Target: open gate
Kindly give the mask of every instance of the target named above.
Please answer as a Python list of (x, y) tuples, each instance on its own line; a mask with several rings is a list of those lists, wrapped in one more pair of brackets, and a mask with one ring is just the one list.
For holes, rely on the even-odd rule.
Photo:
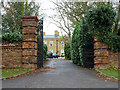
[(43, 17), (39, 22), (37, 28), (37, 68), (39, 68), (43, 66)]
[[(83, 53), (84, 63), (84, 67), (89, 68), (94, 68), (94, 39), (93, 39), (95, 37), (91, 36), (92, 38), (90, 38), (90, 36), (89, 37), (90, 34), (88, 32), (88, 27), (83, 18), (83, 27), (82, 31), (83, 29), (83, 41), (87, 39), (84, 39), (85, 38), (89, 38), (91, 39), (91, 42), (91, 43), (83, 46)], [(85, 36), (85, 34), (86, 34), (86, 35)]]

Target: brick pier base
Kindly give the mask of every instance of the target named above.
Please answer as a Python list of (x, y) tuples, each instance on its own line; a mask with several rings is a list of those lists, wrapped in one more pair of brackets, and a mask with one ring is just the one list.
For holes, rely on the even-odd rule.
[(100, 68), (106, 68), (110, 66), (111, 65), (113, 65), (117, 67), (119, 66), (118, 62), (120, 54), (120, 53), (116, 52), (116, 53), (111, 52), (113, 51), (108, 50), (108, 46), (103, 43), (99, 41), (98, 41), (96, 37), (94, 37), (94, 42), (95, 40), (94, 47), (94, 57), (95, 55), (94, 62), (95, 65), (94, 66), (95, 69)]

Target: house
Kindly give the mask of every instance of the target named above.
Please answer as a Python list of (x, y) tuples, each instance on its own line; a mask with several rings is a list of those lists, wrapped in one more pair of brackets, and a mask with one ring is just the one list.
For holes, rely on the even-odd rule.
[(61, 56), (62, 55), (64, 55), (64, 40), (63, 42), (61, 38), (63, 37), (59, 36), (59, 32), (56, 30), (54, 33), (54, 35), (46, 35), (44, 31), (43, 34), (43, 39), (44, 45), (45, 43), (48, 47), (48, 51), (51, 51), (52, 53), (56, 53)]

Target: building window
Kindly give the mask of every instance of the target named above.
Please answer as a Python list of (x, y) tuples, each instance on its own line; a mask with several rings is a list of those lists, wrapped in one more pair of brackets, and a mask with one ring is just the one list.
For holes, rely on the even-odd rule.
[(61, 55), (64, 55), (64, 50), (61, 50)]
[(64, 46), (64, 42), (62, 40), (61, 42), (61, 46)]
[(53, 50), (51, 50), (49, 51), (53, 53)]
[(53, 46), (53, 41), (50, 41), (50, 46)]
[(47, 45), (47, 41), (43, 41), (45, 42), (43, 43)]

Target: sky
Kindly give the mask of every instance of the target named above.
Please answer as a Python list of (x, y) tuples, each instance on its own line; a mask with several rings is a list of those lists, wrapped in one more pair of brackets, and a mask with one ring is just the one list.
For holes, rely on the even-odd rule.
[[(43, 8), (42, 12), (43, 11), (44, 14), (45, 12), (45, 15), (43, 23), (43, 31), (46, 32), (46, 35), (53, 35), (55, 30), (58, 30), (60, 33), (60, 29), (54, 24), (50, 22), (55, 22), (53, 21), (49, 18), (49, 16), (53, 16), (54, 14), (58, 14), (53, 10), (51, 9), (55, 7), (55, 5), (50, 1), (52, 0), (40, 0), (41, 6)], [(55, 1), (56, 0), (54, 0), (54, 1)]]

